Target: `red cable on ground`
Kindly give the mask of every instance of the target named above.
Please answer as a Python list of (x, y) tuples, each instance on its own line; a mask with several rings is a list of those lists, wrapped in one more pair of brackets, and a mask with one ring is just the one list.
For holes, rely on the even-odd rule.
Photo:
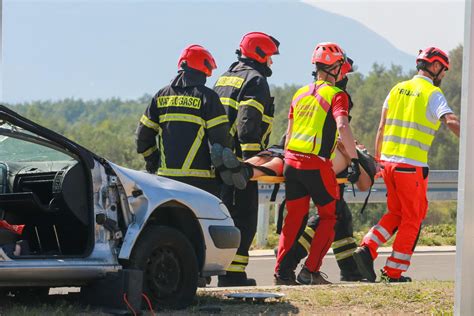
[(147, 296), (146, 294), (142, 293), (142, 297), (144, 298), (148, 305), (150, 311), (153, 316), (155, 316), (155, 314), (150, 300)]
[(135, 316), (137, 316), (137, 313), (136, 312), (130, 304), (127, 299), (127, 296), (125, 292), (123, 295), (123, 299), (126, 304), (128, 308), (133, 314)]

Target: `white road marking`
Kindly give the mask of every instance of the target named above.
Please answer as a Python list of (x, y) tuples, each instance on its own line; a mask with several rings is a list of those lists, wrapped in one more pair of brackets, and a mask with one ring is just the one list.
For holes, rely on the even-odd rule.
[[(414, 257), (423, 256), (454, 256), (457, 254), (454, 252), (431, 252), (429, 253), (416, 253), (412, 256)], [(276, 257), (272, 256), (263, 256), (259, 257), (250, 257), (250, 261), (261, 261), (272, 260), (276, 260)], [(378, 258), (383, 257), (387, 257), (391, 254), (387, 254), (383, 253), (385, 254), (379, 254)], [(334, 255), (327, 255), (326, 258), (334, 258)]]

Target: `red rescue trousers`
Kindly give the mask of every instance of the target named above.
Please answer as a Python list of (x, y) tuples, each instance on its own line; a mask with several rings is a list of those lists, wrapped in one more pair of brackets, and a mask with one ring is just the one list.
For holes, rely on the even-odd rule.
[(393, 246), (393, 250), (391, 255), (387, 260), (384, 270), (389, 277), (394, 278), (399, 278), (403, 271), (407, 270), (410, 264), (410, 260), (418, 239), (422, 222), (426, 215), (428, 207), (427, 195), (428, 173), (428, 167), (418, 167), (411, 165), (400, 163), (383, 162), (383, 169), (382, 174), (387, 190), (387, 205), (388, 211), (380, 220), (365, 236), (362, 241), (361, 245), (369, 248), (373, 259), (377, 258), (377, 250), (380, 245), (388, 241), (394, 233), (398, 230)]
[(336, 201), (339, 197), (339, 189), (335, 175), (330, 161), (324, 161), (316, 158), (315, 162), (317, 169), (300, 169), (288, 164), (285, 167), (284, 172), (286, 183), (285, 185), (287, 214), (285, 218), (279, 243), (275, 273), (280, 276), (287, 276), (294, 268), (290, 262), (292, 249), (298, 243), (295, 243), (303, 232), (306, 225), (309, 208), (310, 199), (312, 199), (317, 208), (320, 221), (315, 230), (315, 238), (313, 238), (305, 265), (309, 271), (314, 272), (319, 271), (323, 258), (329, 249), (334, 239), (335, 232), (334, 227), (336, 223)]

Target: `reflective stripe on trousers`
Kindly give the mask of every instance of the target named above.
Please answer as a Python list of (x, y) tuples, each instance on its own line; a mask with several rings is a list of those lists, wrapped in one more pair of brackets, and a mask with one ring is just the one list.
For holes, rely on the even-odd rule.
[(383, 227), (382, 226), (377, 224), (378, 225), (373, 226), (369, 232), (366, 235), (363, 240), (363, 243), (367, 243), (369, 240), (373, 242), (377, 245), (377, 247), (385, 243), (390, 239), (392, 235)]
[(353, 237), (347, 237), (333, 242), (332, 245), (333, 252), (337, 261), (343, 260), (349, 257), (351, 257), (357, 246)]
[(233, 272), (245, 272), (246, 266), (247, 266), (249, 261), (249, 257), (248, 256), (244, 256), (238, 255), (236, 254), (233, 260), (229, 266), (226, 270), (226, 271)]
[(298, 241), (304, 248), (307, 252), (309, 252), (312, 240), (314, 236), (314, 231), (311, 227), (307, 226)]
[(378, 224), (390, 232), (398, 230), (397, 234), (392, 247), (394, 251), (391, 256), (387, 259), (387, 263), (384, 269), (388, 276), (392, 278), (399, 278), (402, 272), (409, 268), (411, 256), (414, 250), (421, 228), (421, 224), (427, 213), (428, 205), (426, 194), (428, 182), (428, 169), (407, 164), (397, 163), (383, 162), (384, 168), (382, 172), (385, 184), (387, 188), (387, 205), (388, 211), (380, 220)]
[(412, 256), (411, 254), (407, 254), (395, 251), (392, 251), (392, 252), (391, 256), (387, 258), (386, 267), (396, 270), (400, 270), (399, 273), (404, 272), (402, 271), (407, 271), (410, 264), (410, 261)]

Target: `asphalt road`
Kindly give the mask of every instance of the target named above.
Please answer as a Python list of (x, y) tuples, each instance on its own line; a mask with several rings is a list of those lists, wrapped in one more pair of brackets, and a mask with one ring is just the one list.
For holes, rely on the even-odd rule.
[[(455, 251), (440, 251), (432, 252), (428, 251), (413, 254), (410, 269), (404, 274), (411, 277), (415, 280), (447, 280), (454, 281), (455, 277)], [(273, 271), (275, 264), (275, 257), (271, 255), (252, 256), (247, 270), (248, 277), (255, 278), (258, 286), (269, 286), (273, 285)], [(324, 260), (321, 270), (328, 275), (330, 281), (334, 283), (341, 283), (339, 280), (339, 269), (333, 254), (328, 254)], [(384, 253), (379, 255), (375, 263), (375, 268), (378, 275), (381, 268), (384, 266), (388, 253)], [(213, 277), (209, 287), (217, 286), (217, 278)]]

